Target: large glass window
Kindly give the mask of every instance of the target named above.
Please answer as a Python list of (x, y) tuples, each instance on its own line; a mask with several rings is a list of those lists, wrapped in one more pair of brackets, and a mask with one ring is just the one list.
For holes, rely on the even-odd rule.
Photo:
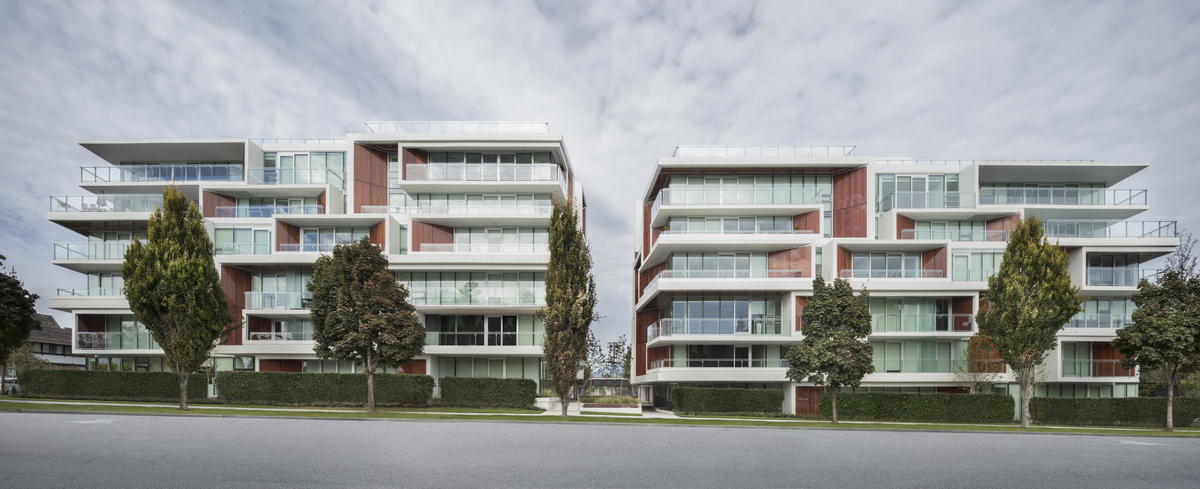
[(1140, 263), (1140, 256), (1136, 254), (1088, 254), (1088, 285), (1097, 286), (1136, 286), (1141, 278), (1151, 278), (1147, 274), (1143, 274), (1139, 269)]
[(1003, 251), (965, 251), (952, 254), (952, 281), (985, 281), (997, 272), (1003, 257)]
[(781, 323), (781, 299), (777, 297), (674, 297), (659, 311), (663, 318), (659, 320), (662, 335), (681, 334), (733, 334), (740, 333), (763, 334), (780, 334), (782, 330)]
[(214, 254), (225, 255), (254, 254), (270, 254), (271, 242), (271, 233), (270, 229), (250, 228), (242, 228), (220, 228), (214, 229)]
[(1121, 328), (1132, 323), (1132, 314), (1136, 307), (1135, 303), (1129, 298), (1089, 298), (1082, 303), (1083, 309), (1065, 327), (1086, 328)]
[(842, 275), (847, 278), (908, 278), (941, 277), (941, 270), (922, 270), (921, 253), (881, 253), (855, 252), (852, 256), (851, 269), (842, 271)]

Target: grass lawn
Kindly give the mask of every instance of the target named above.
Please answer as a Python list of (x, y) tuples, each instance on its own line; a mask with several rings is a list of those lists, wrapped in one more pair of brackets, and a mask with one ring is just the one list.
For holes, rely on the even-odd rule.
[(618, 416), (640, 417), (643, 415), (639, 413), (614, 413), (591, 411), (581, 411), (580, 414), (589, 415), (595, 415)]
[[(431, 406), (413, 407), (392, 407), (378, 406), (377, 410), (383, 412), (410, 412), (414, 413), (431, 412), (476, 413), (519, 414), (541, 414), (543, 410), (534, 408), (476, 408)], [(188, 401), (192, 412), (201, 413), (206, 413), (222, 407), (233, 408), (246, 408), (280, 410), (302, 410), (311, 409), (327, 411), (365, 412), (365, 406), (287, 406), (209, 403), (196, 403)], [(93, 404), (133, 404), (141, 406), (166, 408), (176, 413), (180, 410), (169, 406), (177, 406), (177, 403), (130, 401), (53, 399), (27, 398), (14, 398), (14, 400), (29, 401), (63, 402)], [(46, 406), (62, 406), (57, 405), (9, 403), (24, 409), (50, 409)], [(65, 409), (86, 407), (78, 405), (68, 405)], [(109, 408), (117, 411), (117, 406), (98, 406)], [(6, 398), (0, 398), (0, 402), (5, 402)]]

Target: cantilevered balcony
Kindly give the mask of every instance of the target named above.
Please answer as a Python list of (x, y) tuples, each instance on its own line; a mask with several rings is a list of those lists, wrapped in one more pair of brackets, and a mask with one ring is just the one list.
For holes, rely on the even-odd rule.
[(883, 313), (879, 314), (872, 314), (872, 333), (936, 333), (940, 332), (955, 333), (969, 333), (974, 331), (974, 314), (888, 314)]
[(215, 217), (220, 218), (269, 218), (275, 215), (318, 214), (323, 214), (324, 207), (320, 205), (249, 205), (247, 206), (217, 206), (215, 209)]
[(489, 205), (465, 206), (440, 206), (418, 207), (388, 206), (371, 206), (365, 205), (361, 207), (361, 212), (367, 214), (376, 213), (405, 214), (427, 216), (498, 216), (549, 217), (552, 211), (552, 205), (515, 205), (511, 206)]
[(155, 165), (133, 165), (86, 167), (81, 167), (81, 182), (90, 183), (167, 182), (211, 181), (241, 181), (243, 177), (243, 164), (169, 164)]
[(1121, 364), (1121, 360), (1107, 359), (1096, 360), (1080, 359), (1064, 359), (1062, 366), (1062, 377), (1080, 377), (1087, 378), (1110, 377), (1122, 377), (1131, 378), (1136, 377), (1136, 369), (1124, 369)]
[(790, 365), (787, 359), (761, 359), (739, 358), (709, 358), (705, 359), (686, 359), (682, 360), (672, 359), (663, 359), (652, 361), (649, 370), (676, 368), (786, 368)]
[(1047, 187), (982, 187), (980, 191), (980, 205), (1062, 206), (1147, 206), (1147, 189), (1111, 189), (1089, 188)]
[(519, 121), (374, 121), (364, 123), (368, 133), (382, 133), (386, 134), (399, 133), (458, 133), (501, 134), (514, 133), (518, 134), (535, 133), (549, 133), (549, 124), (545, 122)]
[(75, 289), (66, 289), (58, 288), (55, 296), (62, 297), (124, 297), (123, 288), (97, 288)]
[(647, 327), (647, 341), (668, 337), (707, 335), (781, 335), (783, 331), (782, 320), (778, 318), (699, 318), (693, 319), (663, 318)]
[(558, 164), (544, 163), (511, 164), (507, 163), (432, 163), (421, 165), (407, 165), (405, 181), (474, 182), (553, 182), (566, 181)]
[(271, 254), (271, 247), (269, 243), (222, 243), (214, 246), (214, 255), (264, 255)]
[(1141, 280), (1155, 280), (1162, 270), (1158, 269), (1132, 268), (1104, 267), (1088, 267), (1087, 285), (1094, 286), (1136, 287)]
[(882, 197), (877, 204), (877, 208), (881, 213), (891, 209), (975, 209), (975, 194), (967, 192), (929, 192), (899, 191)]
[(248, 339), (254, 341), (312, 341), (312, 331), (278, 331), (256, 332), (252, 331), (248, 333)]
[(330, 169), (324, 168), (249, 168), (247, 172), (247, 183), (254, 185), (321, 185), (328, 184), (340, 189), (345, 189), (343, 176)]
[(917, 229), (905, 229), (900, 232), (900, 240), (947, 240), (957, 242), (1004, 242), (1008, 240), (1011, 231), (995, 230), (945, 230)]
[(426, 345), (439, 346), (541, 346), (543, 338), (543, 333), (535, 332), (449, 332), (429, 331), (426, 335)]
[(464, 287), (460, 288), (448, 287), (428, 287), (418, 288), (414, 287), (410, 291), (410, 303), (417, 305), (473, 305), (496, 306), (545, 306), (545, 292), (543, 288), (533, 287)]
[(1178, 238), (1177, 221), (1146, 221), (1059, 219), (1057, 220), (1046, 220), (1043, 224), (1046, 236), (1053, 238)]
[(78, 332), (75, 350), (157, 350), (161, 349), (149, 332)]
[(86, 195), (56, 195), (50, 197), (50, 212), (152, 212), (164, 202), (161, 194), (88, 194)]
[(125, 253), (130, 243), (126, 242), (86, 242), (64, 243), (54, 243), (54, 260), (78, 261), (89, 260), (124, 260)]
[(1071, 328), (1111, 328), (1118, 329), (1133, 323), (1131, 314), (1080, 314), (1071, 319), (1064, 327)]
[(311, 295), (303, 292), (245, 292), (245, 309), (252, 310), (308, 310), (311, 304)]
[(420, 252), (461, 253), (549, 253), (549, 244), (453, 244), (421, 243)]
[(938, 278), (943, 278), (945, 275), (942, 270), (893, 270), (868, 269), (842, 269), (840, 272), (840, 278), (867, 279), (876, 278), (899, 279)]
[(804, 278), (804, 270), (747, 270), (723, 269), (721, 270), (663, 270), (657, 278), (670, 279), (709, 279), (768, 278)]

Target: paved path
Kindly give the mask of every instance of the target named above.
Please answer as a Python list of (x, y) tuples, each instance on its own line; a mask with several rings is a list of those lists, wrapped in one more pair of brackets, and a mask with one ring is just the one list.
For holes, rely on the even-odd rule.
[(0, 412), (0, 487), (149, 487), (194, 488), (291, 487), (1040, 487), (1200, 487), (1200, 439), (1097, 437), (1061, 435), (750, 429), (698, 426), (497, 423), (474, 421), (345, 422), (321, 420), (43, 414)]

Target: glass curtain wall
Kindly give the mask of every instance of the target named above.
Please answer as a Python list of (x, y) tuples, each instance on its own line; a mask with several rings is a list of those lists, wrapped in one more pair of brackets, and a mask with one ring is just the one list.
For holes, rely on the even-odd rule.
[(985, 281), (997, 272), (1003, 257), (1003, 251), (973, 251), (971, 252), (954, 253), (952, 257), (952, 281)]
[(410, 288), (410, 302), (416, 305), (540, 305), (545, 303), (544, 272), (399, 272), (397, 276), (398, 281)]
[(684, 252), (671, 254), (666, 263), (666, 270), (663, 274), (663, 278), (764, 278), (768, 277), (766, 252), (747, 252), (743, 253), (729, 252)]
[(876, 212), (883, 213), (895, 208), (959, 208), (963, 205), (959, 193), (959, 174), (929, 174), (913, 175), (877, 174), (876, 192), (877, 199)]
[(1084, 310), (1077, 315), (1065, 326), (1079, 328), (1121, 328), (1133, 322), (1131, 316), (1137, 305), (1129, 298), (1089, 298), (1082, 305)]
[(243, 228), (214, 228), (214, 254), (223, 255), (270, 254), (271, 242), (271, 233), (269, 229), (247, 227)]
[(966, 350), (965, 341), (940, 341), (927, 339), (921, 340), (887, 341), (870, 341), (873, 351), (873, 361), (877, 373), (952, 373), (953, 362), (963, 357)]
[(873, 297), (868, 300), (872, 318), (873, 332), (877, 333), (888, 332), (920, 332), (951, 331), (950, 300), (943, 298), (921, 297), (891, 298)]
[(793, 230), (792, 217), (780, 216), (773, 217), (671, 217), (664, 231), (671, 233), (686, 234), (781, 234), (805, 231), (817, 232), (819, 230)]
[(922, 269), (921, 253), (896, 253), (854, 252), (852, 256), (852, 269), (842, 274), (854, 278), (921, 278), (926, 275)]
[(549, 228), (454, 228), (454, 251), (461, 252), (524, 253), (549, 251)]
[(827, 238), (832, 230), (832, 176), (727, 176), (703, 177), (669, 176), (663, 194), (663, 204), (754, 204), (758, 205), (783, 204), (800, 204), (821, 203), (823, 211), (823, 229)]
[(661, 306), (659, 326), (665, 330), (660, 334), (731, 334), (740, 333), (763, 334), (782, 334), (781, 297), (713, 297), (674, 297)]

